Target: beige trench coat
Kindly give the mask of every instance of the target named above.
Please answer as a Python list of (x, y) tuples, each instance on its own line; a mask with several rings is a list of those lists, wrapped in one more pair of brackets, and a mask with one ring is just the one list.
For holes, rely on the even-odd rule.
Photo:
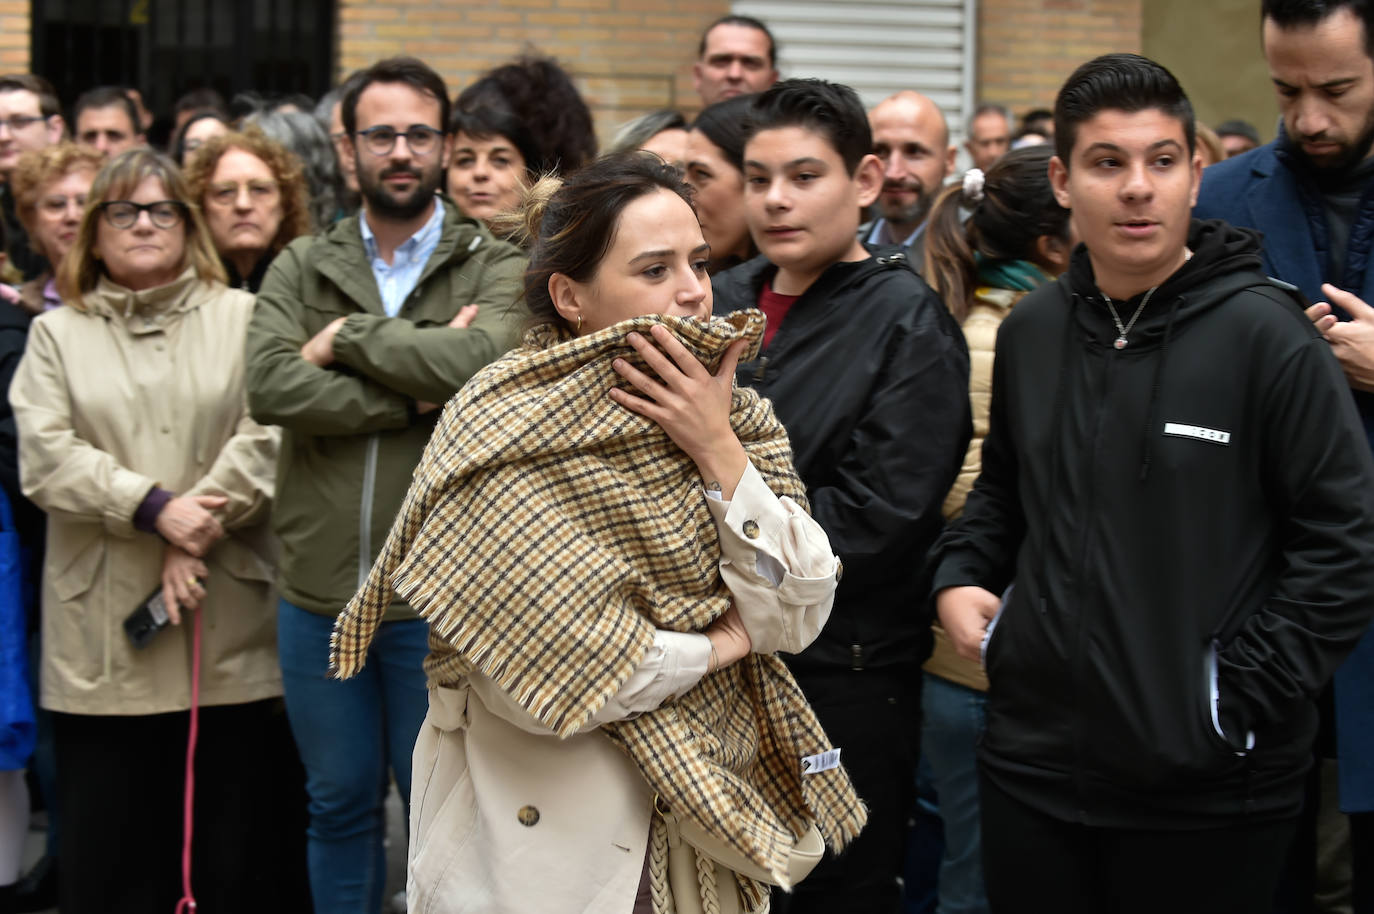
[[(454, 688), (431, 688), (429, 710), (414, 751), (407, 900), (413, 914), (630, 914), (644, 865), (653, 802), (647, 783), (630, 759), (591, 725), (565, 740), (556, 737), (488, 678), (474, 673)], [(840, 566), (821, 527), (789, 499), (775, 497), (751, 465), (730, 502), (708, 501), (721, 537), (721, 575), (731, 591), (757, 652), (800, 651), (814, 640), (829, 617)], [(630, 701), (616, 695), (607, 707), (611, 719), (650, 709), (695, 684), (707, 670), (709, 647), (702, 644), (698, 657), (679, 657), (672, 671)]]
[(249, 294), (198, 281), (190, 270), (168, 285), (135, 294), (105, 279), (83, 301), (85, 310), (67, 306), (36, 317), (9, 393), (20, 437), (20, 475), (23, 492), (49, 514), (43, 586), (42, 706), (60, 712), (111, 715), (149, 714), (188, 709), (190, 702), (191, 625), (165, 629), (144, 650), (135, 650), (123, 631), (122, 621), (159, 587), (165, 542), (132, 526), (134, 512), (155, 484), (178, 494), (227, 495), (228, 505), (216, 513), (228, 533), (210, 552), (203, 616), (201, 704), (215, 705), (247, 702), (282, 694), (276, 650), (272, 543), (267, 527), (280, 433), (249, 418), (244, 391), (244, 339), (254, 300)]

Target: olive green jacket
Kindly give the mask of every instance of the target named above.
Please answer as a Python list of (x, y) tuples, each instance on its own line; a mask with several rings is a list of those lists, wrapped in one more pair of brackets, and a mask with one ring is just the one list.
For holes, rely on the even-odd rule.
[[(417, 415), (417, 402), (444, 404), (475, 372), (513, 347), (527, 314), (521, 297), (525, 260), (518, 248), (494, 239), (482, 224), (462, 216), (447, 197), (441, 240), (396, 318), (387, 317), (363, 244), (357, 215), (340, 221), (321, 235), (295, 240), (273, 261), (261, 287), (247, 337), (247, 386), (250, 411), (259, 422), (283, 427), (273, 527), (281, 542), (278, 582), (283, 598), (308, 610), (332, 616), (341, 610), (363, 581), (392, 524), (440, 411)], [(331, 321), (346, 317), (333, 342), (334, 364), (322, 369), (302, 359), (299, 349)], [(466, 329), (450, 329), (446, 324), (468, 303), (479, 304), (478, 318)], [(387, 614), (387, 619), (414, 618), (410, 608), (398, 601)]]

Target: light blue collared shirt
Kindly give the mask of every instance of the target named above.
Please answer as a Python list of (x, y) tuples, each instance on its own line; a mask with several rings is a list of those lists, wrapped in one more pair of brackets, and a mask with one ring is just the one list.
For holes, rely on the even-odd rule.
[(372, 269), (385, 312), (390, 317), (396, 317), (405, 301), (417, 285), (425, 266), (436, 249), (441, 236), (445, 209), (442, 200), (436, 195), (434, 199), (434, 210), (430, 218), (419, 230), (396, 249), (390, 265), (380, 256), (374, 234), (368, 223), (365, 210), (360, 215), (360, 227), (364, 248)]
[[(887, 224), (885, 219), (879, 218), (874, 222), (873, 227), (866, 241), (870, 244), (878, 245), (892, 243), (885, 240), (887, 232)], [(926, 226), (924, 221), (900, 244), (904, 248), (910, 248), (915, 241), (921, 234)]]

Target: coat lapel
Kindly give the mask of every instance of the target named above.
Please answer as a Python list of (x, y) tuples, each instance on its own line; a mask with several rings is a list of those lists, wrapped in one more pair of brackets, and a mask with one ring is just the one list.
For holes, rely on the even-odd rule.
[(1246, 202), (1253, 217), (1253, 227), (1262, 232), (1265, 267), (1275, 277), (1297, 286), (1310, 298), (1320, 292), (1321, 266), (1317, 261), (1314, 241), (1305, 214), (1305, 208), (1294, 179), (1288, 172), (1271, 161), (1268, 172), (1250, 185), (1246, 192)]

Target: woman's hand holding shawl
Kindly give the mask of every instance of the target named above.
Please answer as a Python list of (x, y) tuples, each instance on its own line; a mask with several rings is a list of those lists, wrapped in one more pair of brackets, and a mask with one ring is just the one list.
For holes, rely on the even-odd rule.
[(648, 399), (613, 388), (609, 395), (619, 404), (656, 422), (694, 462), (704, 481), (718, 485), (722, 498), (730, 500), (747, 464), (746, 452), (730, 424), (732, 385), (736, 366), (748, 340), (737, 340), (726, 349), (717, 372), (713, 376), (667, 327), (658, 324), (651, 328), (652, 342), (636, 331), (625, 338), (659, 377), (653, 378), (621, 359), (614, 360), (613, 369), (640, 390)]

